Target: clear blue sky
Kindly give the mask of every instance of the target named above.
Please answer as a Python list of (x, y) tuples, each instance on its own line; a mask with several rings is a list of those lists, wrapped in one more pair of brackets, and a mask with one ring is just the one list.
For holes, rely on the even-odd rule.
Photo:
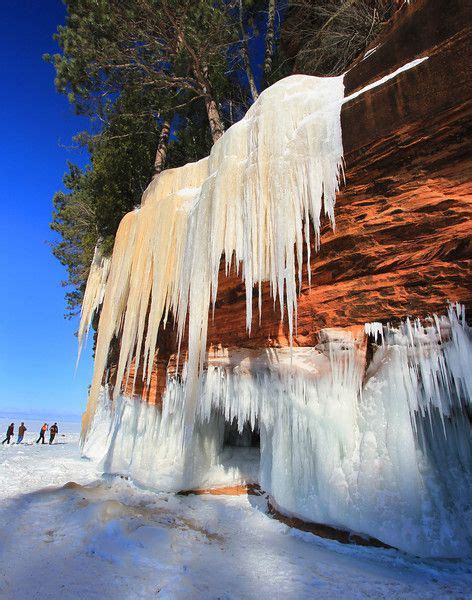
[(55, 92), (53, 67), (42, 61), (42, 53), (57, 51), (52, 36), (58, 24), (64, 21), (65, 10), (61, 0), (3, 0), (1, 4), (0, 33), (1, 58), (0, 111), (1, 142), (0, 151), (0, 192), (1, 206), (0, 259), (0, 413), (9, 412), (44, 415), (80, 414), (84, 408), (91, 374), (90, 350), (86, 351), (75, 375), (77, 320), (67, 321), (63, 316), (65, 311), (64, 292), (60, 282), (66, 277), (64, 269), (52, 255), (48, 243), (55, 238), (49, 227), (54, 192), (61, 188), (67, 160), (83, 165), (87, 158), (72, 146), (71, 137), (86, 126), (86, 122), (75, 115), (66, 98)]

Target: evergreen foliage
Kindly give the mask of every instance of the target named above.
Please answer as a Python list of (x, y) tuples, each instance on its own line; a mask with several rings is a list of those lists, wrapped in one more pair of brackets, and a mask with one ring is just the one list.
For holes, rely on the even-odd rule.
[[(69, 278), (65, 284), (74, 288), (66, 293), (68, 316), (74, 316), (79, 309), (95, 246), (99, 245), (102, 253), (107, 256), (112, 251), (115, 233), (123, 215), (139, 205), (142, 194), (151, 179), (160, 125), (153, 115), (145, 111), (139, 116), (137, 111), (138, 103), (133, 104), (134, 112), (127, 112), (128, 103), (133, 100), (122, 95), (107, 117), (107, 126), (95, 136), (85, 133), (80, 134), (77, 139), (88, 148), (91, 158), (91, 164), (82, 172), (76, 165), (69, 164), (69, 171), (64, 177), (64, 184), (68, 192), (57, 192), (53, 199), (54, 209), (51, 228), (59, 234), (61, 239), (53, 245), (53, 253), (68, 270)], [(197, 160), (208, 154), (211, 147), (211, 138), (206, 124), (204, 110), (192, 112), (192, 120), (181, 114), (172, 139), (169, 144), (169, 167), (181, 166), (190, 160)]]
[(142, 193), (156, 171), (158, 146), (161, 153), (160, 162), (167, 167), (179, 166), (207, 155), (213, 143), (227, 127), (241, 118), (252, 101), (248, 87), (241, 76), (242, 51), (239, 10), (248, 10), (246, 24), (251, 26), (251, 35), (256, 36), (264, 29), (265, 0), (128, 0), (66, 0), (67, 15), (65, 25), (59, 27), (55, 36), (60, 48), (60, 53), (44, 57), (55, 66), (57, 89), (68, 96), (77, 113), (88, 116), (97, 133), (81, 133), (75, 140), (87, 147), (91, 164), (83, 171), (71, 163), (64, 179), (65, 190), (55, 194), (52, 228), (61, 238), (53, 247), (54, 254), (68, 270), (67, 309), (70, 317), (79, 309), (95, 245), (106, 255), (111, 252), (117, 227), (124, 214), (139, 204)]

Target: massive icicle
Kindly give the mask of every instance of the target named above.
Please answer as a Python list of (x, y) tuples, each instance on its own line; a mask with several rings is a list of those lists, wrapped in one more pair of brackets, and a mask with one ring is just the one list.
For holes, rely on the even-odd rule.
[[(376, 324), (367, 326), (374, 354), (366, 370), (366, 339), (361, 331), (324, 330), (317, 348), (294, 348), (292, 361), (289, 349), (265, 349), (257, 356), (244, 349), (211, 357), (200, 383), (195, 437), (191, 455), (182, 454), (184, 386), (179, 378), (169, 378), (162, 413), (154, 406), (131, 399), (119, 398), (111, 421), (103, 461), (105, 472), (129, 474), (139, 483), (162, 491), (225, 485), (257, 480), (283, 511), (313, 521), (372, 535), (401, 549), (425, 556), (461, 557), (472, 552), (472, 453), (470, 429), (472, 334), (459, 307), (451, 307), (447, 317), (436, 318), (427, 323), (405, 321), (398, 327)], [(237, 449), (223, 446), (224, 424), (235, 420), (241, 430), (246, 422), (260, 429), (260, 473), (254, 478), (255, 448)], [(98, 412), (95, 427), (104, 429), (101, 415), (109, 415), (105, 399), (104, 411)]]
[(87, 410), (84, 416), (84, 434), (94, 413), (112, 337), (119, 334), (121, 345), (116, 381), (121, 382), (133, 359), (137, 361), (144, 357), (144, 373), (149, 379), (156, 348), (159, 325), (172, 313), (176, 319), (180, 341), (188, 318), (188, 356), (185, 399), (187, 425), (193, 425), (200, 373), (206, 350), (209, 305), (216, 300), (220, 260), (224, 255), (228, 270), (234, 262), (241, 270), (246, 290), (247, 330), (251, 330), (253, 286), (259, 285), (259, 309), (261, 305), (261, 282), (269, 280), (272, 296), (280, 300), (281, 316), (286, 315), (291, 335), (296, 321), (297, 283), (301, 281), (304, 239), (309, 254), (310, 246), (309, 231), (312, 222), (318, 246), (322, 206), (334, 227), (334, 207), (342, 158), (340, 111), (344, 88), (342, 78), (319, 78), (297, 75), (280, 81), (263, 92), (242, 120), (230, 128), (214, 146), (209, 157), (194, 164), (163, 172), (147, 189), (140, 209), (126, 215), (118, 231), (99, 324), (94, 373)]
[(78, 334), (78, 354), (77, 363), (79, 360), (83, 344), (88, 334), (94, 316), (103, 302), (110, 266), (111, 258), (102, 256), (98, 247), (96, 247), (90, 269), (81, 309), (81, 317)]

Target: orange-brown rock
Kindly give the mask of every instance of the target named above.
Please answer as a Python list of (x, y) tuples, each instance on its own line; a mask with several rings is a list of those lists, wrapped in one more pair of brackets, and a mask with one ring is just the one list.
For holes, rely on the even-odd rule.
[(369, 536), (360, 535), (352, 532), (338, 529), (318, 523), (308, 522), (298, 518), (288, 516), (278, 510), (272, 500), (268, 500), (268, 512), (272, 517), (289, 526), (303, 531), (311, 533), (319, 537), (335, 540), (344, 544), (352, 544), (364, 546), (370, 546), (388, 548), (392, 547), (377, 539)]
[(247, 495), (253, 495), (258, 496), (263, 494), (258, 484), (243, 484), (234, 486), (214, 488), (198, 489), (180, 491), (179, 494), (182, 495), (228, 495), (232, 496)]
[[(298, 328), (293, 341), (296, 346), (314, 346), (321, 328), (350, 327), (372, 321), (392, 321), (409, 315), (422, 317), (444, 311), (449, 300), (463, 302), (469, 310), (472, 306), (470, 282), (472, 187), (470, 181), (472, 166), (469, 150), (471, 105), (470, 80), (472, 48), (469, 3), (462, 0), (417, 0), (397, 13), (393, 22), (372, 46), (378, 48), (364, 60), (358, 62), (345, 76), (346, 97), (418, 58), (429, 57), (423, 62), (344, 104), (341, 114), (347, 179), (337, 199), (335, 232), (324, 223), (319, 253), (312, 253), (312, 286), (308, 287), (306, 266), (298, 304)], [(269, 295), (268, 285), (263, 285), (264, 301), (260, 325), (255, 300), (252, 333), (247, 337), (245, 323), (245, 290), (240, 278), (234, 274), (226, 278), (223, 267), (220, 273), (218, 298), (214, 318), (210, 318), (208, 346), (256, 348), (287, 346), (288, 331)], [(176, 348), (174, 335), (168, 332), (161, 347), (149, 389), (135, 389), (151, 402), (159, 402), (165, 383), (167, 361)]]
[(149, 385), (143, 380), (143, 367), (142, 360), (136, 374), (136, 363), (133, 359), (129, 372), (123, 382), (123, 391), (127, 396), (131, 396), (135, 395), (152, 404), (161, 405), (162, 400), (162, 396), (165, 390), (167, 371), (169, 360), (175, 347), (175, 336), (169, 327), (165, 330), (161, 327), (159, 331), (159, 350), (154, 358), (152, 370)]
[[(470, 99), (471, 43), (469, 10), (466, 2), (448, 2), (444, 0), (420, 0), (399, 12), (391, 28), (374, 45), (380, 47), (365, 60), (360, 62), (345, 76), (346, 97), (417, 58), (428, 56), (427, 60), (345, 104), (341, 112), (347, 181), (337, 199), (335, 232), (325, 225), (322, 234), (320, 252), (313, 257), (312, 288), (305, 283), (299, 298), (298, 329), (294, 342), (299, 345), (315, 345), (319, 328), (345, 327), (370, 321), (387, 321), (411, 315), (420, 317), (445, 310), (448, 300), (464, 302), (469, 309), (472, 305), (470, 281), (472, 190), (470, 179), (472, 164), (469, 153), (471, 103)], [(281, 321), (278, 307), (274, 310), (265, 285), (262, 321), (259, 327), (256, 305), (251, 338), (245, 334), (244, 287), (235, 275), (225, 279), (223, 270), (219, 282), (218, 306), (209, 331), (209, 344), (236, 345), (254, 347), (287, 344), (287, 329)]]
[(142, 364), (139, 368), (135, 379), (135, 361), (132, 362), (129, 373), (125, 378), (123, 384), (123, 390), (126, 396), (131, 396), (135, 395), (152, 404), (161, 405), (162, 401), (162, 396), (165, 390), (167, 371), (170, 355), (160, 350), (154, 359), (149, 385), (143, 381), (143, 373)]

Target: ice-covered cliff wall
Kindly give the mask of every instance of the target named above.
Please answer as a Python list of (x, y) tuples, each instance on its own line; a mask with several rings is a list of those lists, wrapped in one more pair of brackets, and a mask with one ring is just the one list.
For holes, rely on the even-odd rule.
[[(341, 115), (346, 181), (337, 195), (335, 232), (322, 222), (320, 249), (312, 265), (312, 281), (317, 284), (308, 286), (305, 272), (297, 307), (298, 327), (294, 345), (315, 346), (319, 329), (327, 327), (347, 327), (373, 320), (385, 322), (410, 315), (422, 317), (443, 312), (448, 300), (459, 301), (472, 310), (472, 296), (470, 284), (471, 252), (472, 162), (468, 146), (470, 135), (470, 95), (472, 64), (470, 25), (470, 4), (462, 0), (452, 4), (446, 0), (418, 0), (399, 11), (397, 19), (374, 44), (375, 51), (344, 75), (345, 97), (349, 96), (418, 59), (429, 58), (343, 105)], [(220, 274), (218, 307), (209, 325), (209, 343), (254, 348), (288, 344), (288, 332), (270, 303), (263, 304), (261, 324), (254, 320), (250, 339), (245, 335), (245, 299), (236, 277), (225, 278), (223, 270)]]
[[(449, 298), (470, 308), (470, 162), (466, 153), (469, 110), (470, 40), (463, 2), (451, 6), (443, 0), (419, 0), (403, 12), (377, 48), (343, 77), (347, 98), (340, 111), (347, 183), (337, 195), (335, 232), (332, 228), (334, 194), (325, 196), (328, 219), (321, 209), (320, 180), (326, 178), (328, 191), (334, 192), (340, 157), (339, 116), (342, 81), (293, 78), (266, 93), (238, 129), (230, 130), (207, 160), (162, 174), (146, 193), (141, 209), (127, 216), (120, 227), (103, 307), (94, 384), (85, 426), (94, 412), (111, 338), (116, 334), (122, 341), (114, 403), (101, 403), (85, 444), (89, 451), (104, 455), (104, 470), (129, 474), (145, 486), (173, 489), (259, 480), (281, 509), (309, 519), (370, 534), (403, 549), (425, 555), (459, 556), (470, 552), (471, 459), (470, 412), (470, 329), (454, 312), (425, 327), (427, 315), (442, 314)], [(228, 422), (234, 413), (240, 426), (248, 416), (260, 435), (260, 452), (252, 442), (241, 451), (228, 444)], [(182, 453), (186, 405), (197, 419), (191, 454)], [(183, 358), (192, 366), (176, 376), (174, 366), (181, 337)], [(131, 398), (144, 393), (163, 410)], [(309, 285), (308, 256), (316, 253)], [(178, 336), (169, 325), (172, 313), (178, 324)], [(244, 269), (227, 270), (241, 259)], [(318, 86), (325, 111), (314, 96)], [(419, 322), (405, 320), (408, 314), (422, 318)], [(158, 329), (162, 315), (169, 327)], [(241, 438), (250, 442), (246, 426)], [(205, 363), (206, 345), (212, 352)]]

